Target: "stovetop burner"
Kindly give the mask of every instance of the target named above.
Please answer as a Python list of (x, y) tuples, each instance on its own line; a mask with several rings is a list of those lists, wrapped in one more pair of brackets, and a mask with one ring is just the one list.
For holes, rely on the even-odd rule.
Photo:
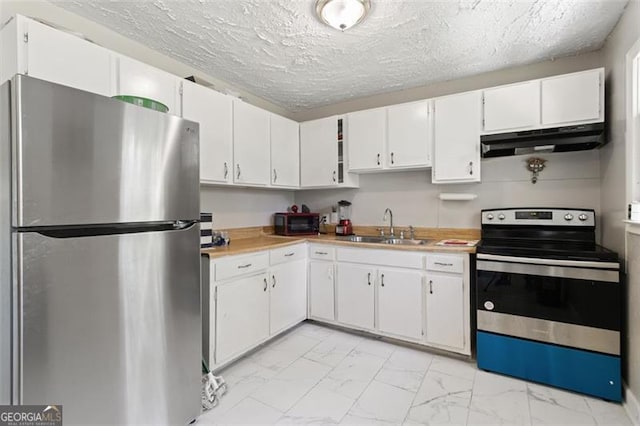
[(557, 208), (506, 208), (482, 210), (482, 238), (476, 252), (481, 253), (506, 256), (551, 259), (609, 262), (618, 262), (618, 257), (616, 253), (595, 243), (595, 214), (594, 210)]
[(595, 243), (589, 243), (549, 241), (540, 240), (536, 241), (530, 240), (484, 239), (477, 245), (477, 252), (480, 253), (519, 257), (528, 257), (567, 260), (597, 261), (610, 262), (618, 262), (618, 254)]

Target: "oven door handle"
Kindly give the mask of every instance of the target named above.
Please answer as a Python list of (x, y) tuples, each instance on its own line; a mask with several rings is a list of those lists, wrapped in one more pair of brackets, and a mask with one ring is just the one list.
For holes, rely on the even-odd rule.
[(561, 266), (585, 268), (600, 269), (608, 269), (619, 270), (619, 262), (604, 262), (582, 261), (571, 260), (551, 259), (521, 257), (497, 255), (478, 253), (476, 258), (479, 260), (490, 260), (502, 262), (510, 262), (524, 264), (534, 264), (548, 266)]
[(510, 274), (520, 274), (524, 275), (565, 278), (615, 283), (619, 283), (619, 272), (615, 270), (596, 269), (569, 267), (550, 265), (516, 263), (510, 262), (502, 262), (482, 260), (477, 260), (477, 271), (480, 272), (484, 271), (505, 273)]

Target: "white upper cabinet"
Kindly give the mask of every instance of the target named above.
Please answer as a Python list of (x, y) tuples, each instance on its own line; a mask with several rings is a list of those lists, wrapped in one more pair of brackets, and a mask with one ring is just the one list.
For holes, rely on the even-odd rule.
[(182, 87), (182, 116), (187, 119), (198, 122), (200, 130), (200, 180), (204, 183), (227, 183), (231, 181), (233, 148), (232, 141), (232, 98), (189, 81), (185, 80)]
[(540, 80), (522, 83), (485, 90), (483, 94), (484, 98), (484, 132), (506, 131), (536, 128), (540, 123)]
[(352, 172), (378, 170), (383, 168), (383, 161), (386, 133), (386, 108), (380, 108), (378, 109), (366, 110), (348, 114), (346, 119), (347, 125), (347, 137), (349, 165), (349, 171)]
[(300, 183), (302, 187), (338, 186), (338, 130), (336, 117), (326, 118), (300, 123)]
[(127, 95), (147, 98), (161, 103), (167, 106), (170, 114), (177, 115), (181, 115), (180, 104), (180, 87), (181, 79), (173, 75), (143, 63), (124, 56), (117, 56), (117, 79), (115, 95)]
[(2, 31), (3, 44), (2, 48), (3, 66), (7, 70), (2, 79), (10, 79), (14, 73), (21, 73), (36, 78), (106, 96), (112, 96), (111, 88), (112, 80), (111, 52), (97, 45), (71, 34), (55, 29), (36, 21), (17, 15)]
[(542, 124), (547, 127), (551, 125), (559, 125), (578, 124), (586, 122), (596, 122), (604, 120), (604, 68), (549, 78), (542, 80)]
[(431, 100), (421, 101), (391, 106), (387, 110), (387, 153), (385, 161), (385, 165), (390, 168), (400, 168), (405, 169), (431, 167), (431, 125), (430, 121), (431, 109)]
[(270, 181), (270, 115), (267, 111), (238, 100), (233, 100), (233, 106), (234, 164), (234, 183), (257, 185), (268, 185)]
[(432, 170), (432, 183), (480, 182), (480, 134), (482, 115), (481, 92), (476, 91), (435, 99), (434, 104), (434, 162)]
[(274, 114), (271, 114), (270, 132), (271, 148), (271, 182), (272, 186), (298, 187), (300, 182), (299, 151), (299, 123)]

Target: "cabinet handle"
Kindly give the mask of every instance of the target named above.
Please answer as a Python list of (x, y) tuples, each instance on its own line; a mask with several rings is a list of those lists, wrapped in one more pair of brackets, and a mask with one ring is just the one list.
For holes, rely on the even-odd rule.
[(283, 256), (287, 257), (290, 257), (294, 255), (294, 252), (290, 252), (292, 253), (288, 253)]
[(250, 263), (249, 264), (241, 265), (237, 266), (238, 269), (244, 269), (249, 267), (253, 264)]
[(469, 174), (472, 175), (473, 175), (473, 161), (470, 161), (469, 164)]
[(334, 184), (336, 181), (336, 173), (335, 169), (332, 173), (332, 177)]
[(446, 263), (435, 261), (437, 262), (434, 262), (435, 265), (446, 266), (453, 266), (453, 264), (451, 263)]
[(277, 180), (277, 173), (276, 169), (273, 170), (274, 178), (274, 184)]
[(228, 166), (227, 162), (224, 162), (224, 180), (227, 180), (228, 174)]
[(263, 291), (266, 292), (268, 287), (267, 278), (265, 278), (263, 279), (264, 283), (264, 286)]
[(240, 179), (241, 173), (240, 165), (238, 163), (237, 165), (237, 179)]
[(371, 284), (371, 274), (370, 272), (366, 275), (368, 275), (368, 280), (367, 278), (368, 282), (369, 287)]
[(391, 164), (394, 164), (394, 154), (395, 153), (391, 152)]
[(333, 268), (331, 267), (330, 266), (327, 270), (327, 276), (329, 280), (333, 280)]
[(381, 286), (383, 287), (385, 286), (384, 281), (384, 274), (381, 274)]
[(272, 275), (272, 282), (273, 280), (272, 288), (275, 288), (276, 284), (276, 279), (275, 275)]
[(380, 155), (378, 152), (377, 157), (377, 165), (380, 165)]
[(320, 255), (328, 255), (328, 252), (325, 252), (315, 251), (315, 254)]
[(429, 282), (429, 293), (432, 294), (433, 294), (433, 290), (432, 285), (433, 281), (431, 279)]

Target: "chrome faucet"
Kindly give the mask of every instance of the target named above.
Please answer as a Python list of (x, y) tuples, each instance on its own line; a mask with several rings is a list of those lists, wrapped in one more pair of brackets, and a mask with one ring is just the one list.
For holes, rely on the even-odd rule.
[(386, 221), (388, 216), (390, 219), (390, 227), (389, 225), (390, 237), (394, 238), (393, 237), (395, 236), (393, 222), (393, 214), (390, 208), (386, 208), (386, 209), (383, 216), (383, 221)]

